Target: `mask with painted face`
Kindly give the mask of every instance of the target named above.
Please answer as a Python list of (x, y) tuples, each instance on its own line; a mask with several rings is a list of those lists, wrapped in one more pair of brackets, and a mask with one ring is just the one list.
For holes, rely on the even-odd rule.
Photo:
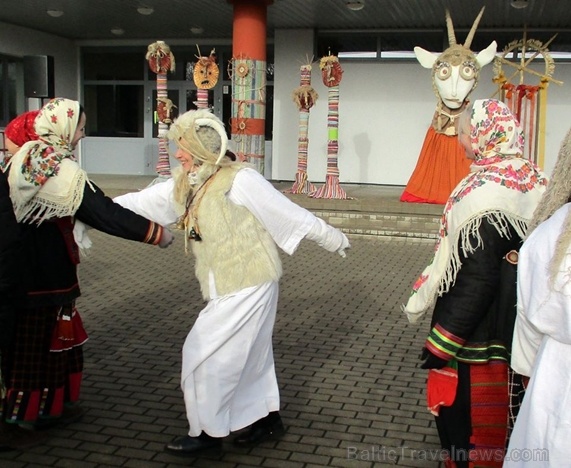
[(469, 95), (477, 85), (480, 69), (494, 59), (497, 47), (495, 40), (485, 49), (476, 55), (470, 49), (471, 43), (485, 8), (482, 8), (473, 25), (463, 45), (457, 43), (450, 14), (446, 10), (446, 18), (448, 33), (449, 47), (438, 56), (420, 47), (414, 47), (415, 54), (421, 65), (432, 70), (433, 87), (440, 103), (451, 109), (459, 109), (466, 101)]

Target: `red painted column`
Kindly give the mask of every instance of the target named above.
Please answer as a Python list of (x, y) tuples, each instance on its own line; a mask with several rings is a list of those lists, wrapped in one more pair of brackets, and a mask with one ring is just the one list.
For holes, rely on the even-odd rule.
[(233, 35), (232, 81), (232, 138), (239, 158), (250, 162), (255, 165), (259, 172), (264, 173), (266, 97), (266, 62), (267, 8), (273, 0), (228, 0), (234, 6)]

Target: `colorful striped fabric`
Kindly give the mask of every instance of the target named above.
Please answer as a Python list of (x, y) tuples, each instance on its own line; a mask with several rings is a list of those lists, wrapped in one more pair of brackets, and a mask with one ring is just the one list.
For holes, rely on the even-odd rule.
[(493, 361), (484, 365), (470, 365), (470, 386), (472, 435), (470, 439), (471, 450), (470, 457), (470, 467), (501, 467), (505, 453), (508, 423), (509, 396), (508, 391), (508, 368), (507, 363), (500, 361)]

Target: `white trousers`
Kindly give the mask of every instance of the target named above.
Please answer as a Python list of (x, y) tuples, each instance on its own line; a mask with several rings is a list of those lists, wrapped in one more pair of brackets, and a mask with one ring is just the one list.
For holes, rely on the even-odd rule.
[(279, 391), (275, 372), (272, 343), (272, 335), (275, 319), (279, 289), (278, 282), (270, 282), (210, 300), (206, 307), (202, 310), (184, 342), (181, 382), (189, 425), (189, 436), (196, 437), (203, 431), (212, 437), (225, 437), (231, 432), (241, 429), (264, 417), (270, 412), (279, 410)]

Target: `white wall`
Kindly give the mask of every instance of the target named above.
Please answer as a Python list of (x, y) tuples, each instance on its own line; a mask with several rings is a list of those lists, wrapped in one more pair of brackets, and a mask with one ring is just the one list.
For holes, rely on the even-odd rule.
[[(430, 72), (415, 61), (374, 63), (342, 62), (344, 73), (340, 86), (339, 125), (339, 165), (341, 182), (389, 185), (405, 185), (414, 169), (422, 143), (436, 105), (436, 97), (432, 92)], [(312, 58), (314, 34), (312, 30), (278, 30), (275, 36), (274, 126), (272, 147), (266, 151), (270, 156), (265, 176), (275, 180), (294, 180), (297, 167), (297, 147), (299, 114), (291, 96), (292, 92), (300, 84), (300, 66)], [(79, 99), (79, 48), (74, 41), (0, 22), (0, 53), (20, 57), (27, 55), (50, 55), (54, 57), (56, 95)], [(152, 174), (156, 163), (156, 148), (139, 147), (138, 143), (111, 139), (86, 139), (82, 145), (81, 156), (86, 155), (85, 168), (91, 171), (124, 174)], [(545, 171), (550, 174), (558, 154), (560, 143), (571, 125), (571, 103), (569, 88), (571, 81), (571, 63), (557, 63), (554, 78), (564, 82), (562, 86), (551, 84), (548, 89)], [(308, 174), (312, 183), (325, 181), (327, 154), (327, 88), (322, 84), (318, 61), (313, 65), (312, 84), (320, 96), (310, 113), (309, 132)], [(482, 72), (479, 85), (472, 94), (471, 99), (491, 97), (497, 89), (492, 80), (492, 65), (487, 65)], [(136, 164), (124, 164), (122, 154), (142, 154)], [(96, 149), (97, 156), (88, 157), (90, 147)]]
[[(436, 97), (432, 89), (430, 70), (422, 68), (417, 61), (372, 63), (344, 61), (342, 65), (344, 72), (339, 88), (339, 147), (338, 158), (341, 182), (390, 185), (406, 185), (413, 170), (436, 105)], [(297, 167), (297, 146), (299, 113), (290, 95), (300, 82), (299, 68), (313, 49), (313, 32), (305, 30), (276, 30), (275, 43), (274, 132), (272, 163), (272, 180), (294, 180)], [(571, 125), (571, 100), (568, 95), (571, 81), (571, 64), (557, 63), (554, 78), (564, 82), (562, 86), (551, 84), (548, 89), (548, 99), (545, 170), (550, 174), (556, 159), (561, 141)], [(325, 181), (327, 154), (327, 113), (328, 89), (322, 82), (318, 61), (312, 69), (312, 85), (320, 97), (311, 110), (309, 124), (308, 177), (313, 182)], [(483, 69), (478, 86), (471, 95), (471, 100), (491, 97), (496, 91), (496, 85), (492, 82), (493, 72), (491, 63)]]
[(127, 175), (150, 175), (155, 174), (155, 168), (158, 157), (158, 144), (155, 140), (152, 144), (147, 144), (144, 138), (116, 138), (86, 137), (82, 142), (82, 156), (81, 163), (83, 168), (89, 173)]
[(75, 42), (64, 38), (5, 23), (0, 23), (0, 54), (21, 57), (28, 55), (49, 55), (54, 57), (54, 81), (55, 95), (72, 99), (79, 99), (79, 50)]

